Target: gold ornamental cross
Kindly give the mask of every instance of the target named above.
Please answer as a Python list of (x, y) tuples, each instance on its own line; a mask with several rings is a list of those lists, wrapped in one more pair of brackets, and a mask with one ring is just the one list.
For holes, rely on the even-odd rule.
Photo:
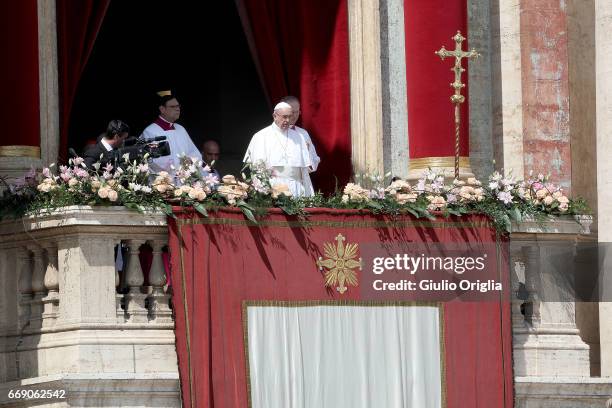
[(319, 257), (316, 263), (320, 271), (324, 271), (325, 286), (330, 287), (336, 286), (337, 291), (342, 295), (348, 289), (346, 285), (354, 286), (358, 286), (358, 277), (355, 269), (362, 270), (362, 258), (358, 258), (358, 252), (359, 248), (357, 243), (350, 243), (344, 244), (345, 238), (342, 234), (338, 234), (335, 239), (337, 243), (336, 247), (331, 243), (324, 243), (323, 247), (326, 258)]
[(449, 85), (455, 90), (454, 94), (450, 97), (451, 102), (455, 105), (455, 178), (459, 179), (459, 163), (460, 129), (460, 105), (465, 101), (465, 97), (461, 93), (461, 89), (465, 87), (465, 85), (461, 80), (461, 75), (465, 70), (462, 66), (462, 58), (476, 58), (481, 55), (474, 49), (467, 51), (462, 51), (462, 44), (465, 39), (459, 30), (456, 35), (451, 38), (455, 41), (456, 47), (454, 51), (446, 50), (443, 45), (440, 50), (434, 52), (443, 60), (448, 57), (455, 57), (455, 62), (454, 67), (450, 69), (455, 72), (455, 81)]

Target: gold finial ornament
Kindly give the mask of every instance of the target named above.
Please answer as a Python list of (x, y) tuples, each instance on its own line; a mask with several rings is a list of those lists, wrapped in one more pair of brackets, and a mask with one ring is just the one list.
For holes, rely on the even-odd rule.
[(476, 58), (481, 55), (474, 49), (467, 51), (462, 51), (462, 44), (465, 39), (459, 30), (456, 35), (451, 38), (455, 41), (456, 46), (454, 51), (447, 51), (443, 45), (440, 50), (434, 52), (443, 60), (448, 57), (455, 57), (455, 62), (454, 67), (450, 69), (455, 73), (454, 82), (450, 84), (450, 87), (454, 88), (455, 92), (450, 98), (451, 102), (455, 105), (454, 114), (455, 112), (455, 178), (459, 178), (459, 157), (460, 135), (460, 125), (461, 121), (460, 116), (460, 106), (465, 100), (465, 96), (461, 95), (461, 89), (465, 87), (465, 85), (461, 80), (461, 75), (465, 70), (462, 66), (462, 58)]
[(316, 263), (320, 271), (327, 269), (324, 274), (325, 280), (325, 286), (331, 287), (335, 285), (337, 291), (342, 295), (348, 289), (346, 284), (353, 286), (358, 286), (358, 279), (356, 269), (362, 270), (362, 258), (355, 259), (358, 254), (358, 244), (354, 243), (348, 243), (344, 245), (345, 238), (342, 234), (338, 234), (335, 239), (337, 243), (336, 247), (332, 243), (326, 242), (323, 246), (326, 259), (319, 257)]

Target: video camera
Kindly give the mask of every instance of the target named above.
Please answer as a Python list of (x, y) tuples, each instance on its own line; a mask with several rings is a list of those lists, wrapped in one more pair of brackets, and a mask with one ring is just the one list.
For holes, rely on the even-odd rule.
[(155, 158), (170, 155), (170, 148), (166, 136), (158, 136), (153, 138), (147, 139), (140, 137), (135, 137), (129, 138), (124, 141), (124, 147), (117, 149), (116, 148), (117, 156), (120, 157), (129, 152), (130, 157), (144, 157), (147, 152), (150, 158)]
[[(148, 154), (148, 159), (170, 155), (171, 151), (167, 140), (165, 136), (160, 136), (149, 139), (134, 137), (126, 139), (123, 147), (102, 153), (99, 157), (92, 158), (88, 157), (88, 153), (84, 151), (85, 163), (90, 168), (95, 162), (99, 162), (103, 166), (107, 163), (112, 163), (121, 166), (123, 162), (122, 158), (125, 154), (129, 154), (130, 161), (137, 160), (144, 161), (144, 156)], [(74, 149), (70, 148), (69, 152), (72, 157), (78, 157)]]

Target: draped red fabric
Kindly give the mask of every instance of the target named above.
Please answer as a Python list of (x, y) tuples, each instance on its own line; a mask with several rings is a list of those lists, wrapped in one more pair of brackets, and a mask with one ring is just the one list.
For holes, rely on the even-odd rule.
[(2, 109), (0, 109), (0, 122), (4, 124), (0, 141), (1, 146), (23, 145), (28, 146), (40, 146), (39, 72), (37, 0), (3, 2), (0, 8), (4, 17), (0, 27), (0, 49), (3, 56), (3, 61), (0, 65), (0, 87), (4, 96)]
[(237, 3), (247, 38), (265, 91), (272, 107), (282, 97), (290, 94), (300, 98), (302, 114), (301, 121), (303, 127), (309, 131), (322, 162), (314, 177), (315, 190), (334, 191), (336, 176), (341, 186), (349, 180), (351, 172), (348, 23), (347, 0), (297, 0), (289, 2), (282, 0), (239, 0)]
[[(495, 273), (507, 289), (509, 285), (507, 248), (499, 241), (484, 216), (419, 221), (408, 217), (389, 218), (347, 210), (310, 209), (307, 222), (300, 222), (275, 210), (256, 227), (247, 223), (240, 211), (225, 208), (207, 218), (175, 208), (177, 219), (170, 219), (169, 243), (179, 366), (184, 407), (248, 407), (249, 378), (244, 326), (246, 322), (243, 313), (244, 301), (368, 301), (367, 276), (373, 273), (368, 268), (366, 249), (373, 242), (387, 247), (395, 242), (432, 244), (439, 242), (475, 246), (493, 242), (500, 255), (493, 255), (501, 266)], [(448, 408), (482, 407), (513, 407), (510, 317), (509, 302), (500, 296), (486, 301), (475, 302), (449, 301), (443, 304), (443, 349), (442, 353), (444, 376), (442, 387)], [(323, 244), (334, 240), (339, 233), (344, 234), (347, 243), (358, 243), (364, 260), (358, 288), (352, 287), (343, 295), (325, 288), (323, 276), (317, 269), (316, 260), (323, 255)]]
[[(455, 42), (451, 39), (459, 29), (467, 38), (467, 0), (404, 0), (405, 28), (405, 41), (408, 111), (409, 152), (410, 158), (454, 156), (455, 137), (454, 106), (449, 99), (455, 90), (448, 85), (455, 80), (451, 69), (454, 65), (454, 58), (448, 58), (443, 61), (433, 52), (440, 49), (443, 44), (447, 50), (455, 50)], [(468, 113), (467, 98), (461, 109), (461, 133), (460, 156), (469, 156)], [(462, 81), (467, 84), (467, 63), (464, 58), (463, 66), (466, 70), (462, 76)], [(468, 91), (467, 85), (461, 93), (467, 97)], [(467, 40), (462, 47), (467, 50)]]
[(111, 0), (57, 0), (56, 4), (57, 18), (58, 50), (58, 66), (60, 98), (60, 147), (59, 151), (60, 161), (65, 160), (67, 152), (68, 132), (71, 110), (78, 85), (109, 5)]

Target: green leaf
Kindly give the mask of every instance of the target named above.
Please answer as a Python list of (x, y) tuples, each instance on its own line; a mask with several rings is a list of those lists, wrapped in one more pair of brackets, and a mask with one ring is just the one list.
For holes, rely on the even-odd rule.
[(522, 214), (518, 207), (515, 207), (513, 210), (513, 215), (516, 222), (521, 222), (522, 220)]
[(377, 210), (382, 210), (383, 208), (382, 204), (379, 203), (379, 202), (372, 200), (368, 202), (368, 207), (373, 208)]
[(459, 210), (458, 210), (447, 208), (448, 213), (457, 216), (461, 216), (462, 214), (463, 213)]
[(407, 211), (415, 217), (418, 218), (420, 218), (420, 216), (417, 212), (410, 208), (406, 208)]
[(428, 210), (421, 208), (416, 208), (416, 209), (422, 217), (425, 217), (431, 220), (435, 220), (435, 216), (432, 215)]
[(208, 217), (208, 213), (205, 207), (200, 203), (193, 203), (193, 208), (205, 217)]
[(161, 209), (166, 215), (175, 219), (177, 218), (172, 209), (172, 208), (173, 207), (166, 203), (162, 203), (164, 204), (161, 204)]
[(258, 223), (254, 215), (254, 213), (255, 209), (250, 206), (245, 202), (243, 201), (238, 201), (237, 205), (242, 211), (247, 218), (248, 219), (252, 222), (256, 224), (258, 224)]
[(136, 210), (137, 212), (142, 213), (143, 213), (143, 210), (141, 206), (136, 203), (132, 202), (128, 202), (124, 203), (124, 206), (130, 209)]
[(511, 232), (511, 221), (508, 215), (506, 214), (504, 214), (502, 218), (506, 232)]

